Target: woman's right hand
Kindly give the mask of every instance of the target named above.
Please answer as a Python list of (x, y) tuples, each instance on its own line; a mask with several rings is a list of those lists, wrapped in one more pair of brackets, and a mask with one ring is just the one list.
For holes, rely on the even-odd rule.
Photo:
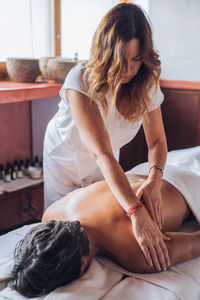
[(146, 208), (144, 206), (137, 210), (131, 215), (132, 227), (134, 235), (145, 257), (148, 264), (155, 267), (156, 271), (164, 271), (170, 266), (170, 262), (168, 250), (164, 241), (170, 241), (170, 237), (167, 236), (160, 231), (157, 225), (151, 218)]

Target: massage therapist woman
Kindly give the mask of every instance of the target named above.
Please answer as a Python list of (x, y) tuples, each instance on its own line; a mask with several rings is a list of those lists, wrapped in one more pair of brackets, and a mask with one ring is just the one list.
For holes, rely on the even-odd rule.
[[(153, 47), (151, 27), (143, 11), (136, 5), (129, 3), (122, 3), (112, 8), (104, 17), (97, 28), (93, 39), (89, 61), (79, 64), (72, 69), (67, 76), (60, 92), (61, 99), (58, 111), (47, 126), (44, 143), (44, 174), (45, 208), (71, 191), (88, 185), (104, 178), (121, 206), (131, 219), (134, 236), (139, 244), (148, 263), (153, 266), (160, 264), (163, 271), (165, 264), (169, 267), (169, 258), (167, 248), (164, 241), (169, 241), (168, 237), (161, 232), (162, 222), (161, 178), (166, 159), (167, 147), (160, 108), (163, 98), (159, 85), (160, 63), (158, 56)], [(134, 138), (142, 124), (148, 146), (149, 176), (138, 191), (134, 194), (124, 173), (116, 158), (119, 149)], [(142, 194), (145, 206), (139, 202)]]

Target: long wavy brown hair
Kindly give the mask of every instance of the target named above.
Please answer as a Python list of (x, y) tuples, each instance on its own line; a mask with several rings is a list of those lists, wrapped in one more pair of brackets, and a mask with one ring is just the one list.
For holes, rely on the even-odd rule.
[[(157, 85), (160, 74), (160, 61), (158, 58), (158, 53), (153, 49), (152, 33), (149, 21), (140, 7), (130, 3), (121, 3), (112, 8), (103, 18), (98, 27), (94, 35), (91, 50), (89, 61), (86, 65), (86, 69), (83, 76), (84, 84), (91, 101), (100, 101), (106, 116), (108, 111), (108, 104), (106, 98), (107, 90), (110, 94), (111, 107), (116, 108), (122, 96), (125, 94), (127, 95), (127, 103), (121, 114), (124, 118), (132, 122), (140, 119), (148, 109), (152, 102), (149, 96), (149, 92), (153, 85)], [(142, 63), (138, 72), (128, 83), (122, 85), (122, 74), (125, 72), (127, 63), (124, 54), (124, 45), (135, 37), (140, 40), (140, 51), (142, 58)]]

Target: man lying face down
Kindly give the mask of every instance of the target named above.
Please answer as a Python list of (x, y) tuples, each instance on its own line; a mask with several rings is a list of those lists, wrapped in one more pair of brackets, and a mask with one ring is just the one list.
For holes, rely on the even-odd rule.
[[(190, 259), (200, 255), (200, 232), (190, 233), (184, 233), (176, 232), (180, 227), (182, 223), (189, 216), (190, 211), (182, 195), (175, 187), (165, 180), (162, 180), (163, 222), (163, 231), (170, 238), (165, 242), (169, 253), (169, 258), (166, 262), (160, 254), (160, 261), (152, 257), (153, 264), (151, 265), (146, 262), (144, 255), (135, 238), (132, 231), (132, 224), (130, 220), (111, 192), (105, 181), (95, 183), (85, 188), (77, 189), (53, 204), (45, 211), (41, 224), (33, 228), (27, 233), (25, 237), (17, 246), (15, 256), (15, 264), (12, 272), (11, 285), (19, 292), (26, 297), (35, 297), (48, 293), (58, 287), (66, 284), (80, 277), (87, 270), (92, 258), (97, 255), (102, 255), (107, 256), (120, 265), (132, 272), (149, 273), (164, 270), (173, 265)], [(145, 176), (133, 175), (127, 175), (130, 181), (131, 186), (134, 192), (140, 187)], [(132, 212), (135, 219), (142, 209), (146, 211), (146, 217), (150, 219), (155, 225), (144, 205)]]

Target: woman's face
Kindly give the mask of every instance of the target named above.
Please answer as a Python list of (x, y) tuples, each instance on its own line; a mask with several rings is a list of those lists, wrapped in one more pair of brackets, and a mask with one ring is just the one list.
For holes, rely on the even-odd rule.
[(127, 67), (125, 73), (123, 74), (123, 78), (122, 83), (128, 83), (137, 73), (142, 63), (142, 58), (140, 50), (140, 42), (138, 39), (134, 38), (133, 39), (126, 43), (124, 49), (124, 53), (127, 64)]

